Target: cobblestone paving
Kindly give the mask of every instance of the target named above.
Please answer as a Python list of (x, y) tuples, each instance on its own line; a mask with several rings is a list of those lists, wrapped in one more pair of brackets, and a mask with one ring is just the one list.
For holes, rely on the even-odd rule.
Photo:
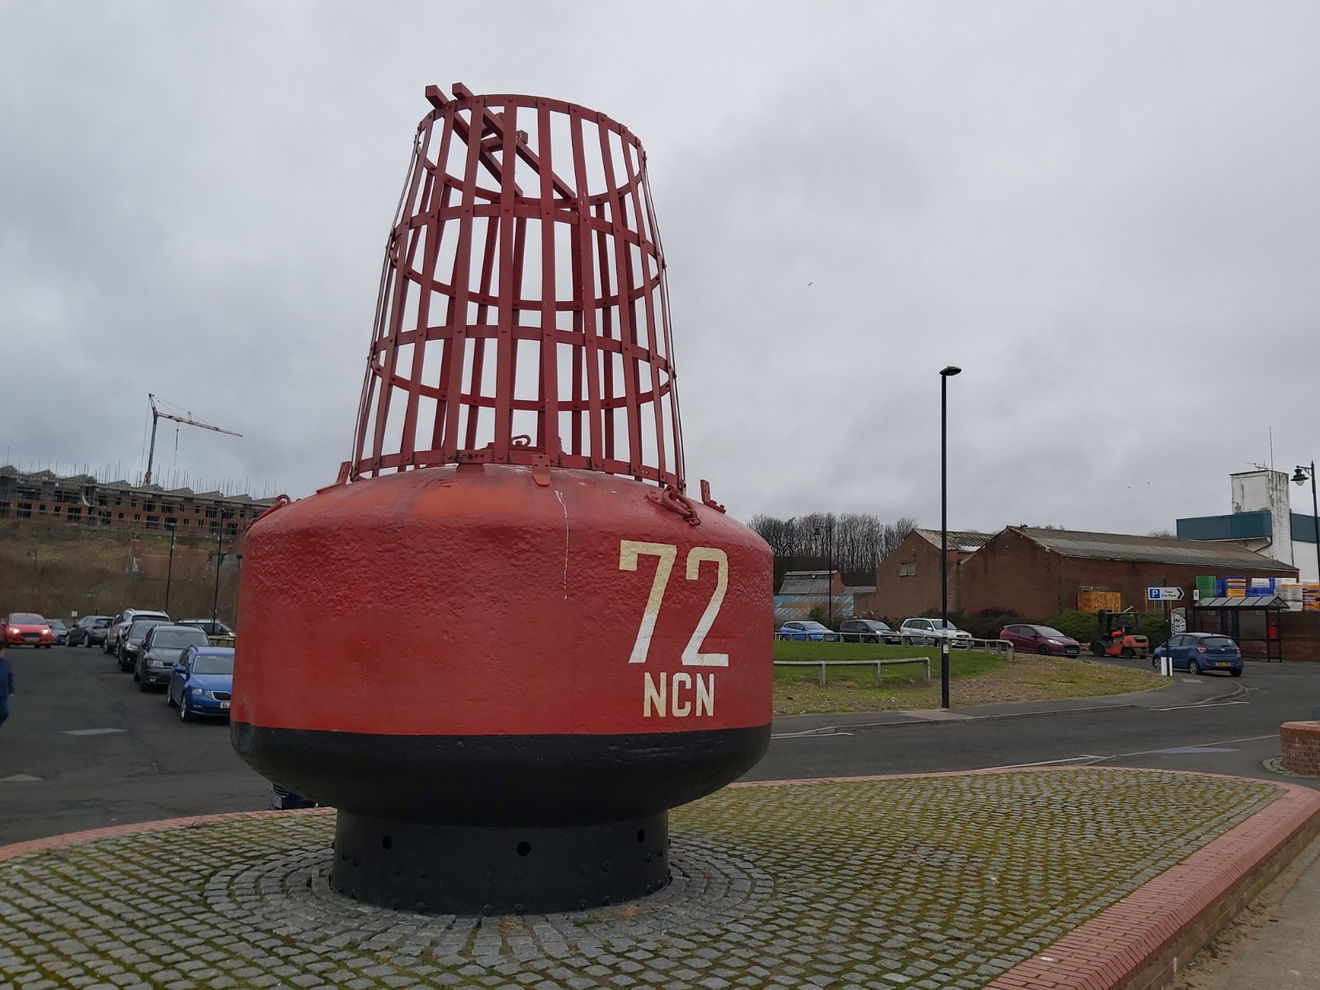
[(1281, 791), (1269, 783), (1208, 776), (1082, 768), (1065, 770), (733, 787), (671, 813), (673, 884), (643, 900), (587, 912), (517, 917), (425, 916), (360, 905), (328, 890), (333, 813), (294, 812), (86, 841), (0, 863), (0, 987), (18, 990), (193, 990), (197, 988), (516, 988), (520, 990), (792, 988), (978, 988), (1270, 803)]

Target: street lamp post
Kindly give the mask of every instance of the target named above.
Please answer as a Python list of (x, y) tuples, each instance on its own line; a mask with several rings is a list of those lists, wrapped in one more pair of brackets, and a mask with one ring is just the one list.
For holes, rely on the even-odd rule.
[[(832, 581), (833, 575), (832, 548), (832, 516), (827, 516), (825, 533), (827, 554), (827, 567), (825, 575), (826, 581), (827, 615), (827, 624), (832, 627), (832, 617), (833, 585)], [(814, 527), (813, 536), (818, 539), (822, 534), (821, 527)]]
[(167, 614), (169, 610), (172, 579), (172, 568), (174, 556), (177, 527), (177, 523), (169, 525), (171, 537), (167, 570), (167, 582), (165, 593), (164, 609)]
[(1308, 467), (1298, 465), (1291, 480), (1298, 485), (1304, 485), (1309, 476), (1311, 484), (1313, 499), (1313, 521), (1318, 573), (1316, 578), (1320, 582), (1320, 505), (1317, 501), (1315, 464), (1313, 460)]
[(832, 535), (832, 516), (827, 516), (826, 525), (827, 567), (826, 577), (827, 581), (827, 624), (832, 628), (833, 580)]
[(941, 709), (950, 708), (950, 687), (949, 658), (950, 643), (948, 635), (948, 564), (947, 541), (947, 383), (949, 378), (960, 373), (962, 368), (950, 365), (940, 370), (941, 382), (941, 611), (943, 635), (941, 639)]
[(213, 624), (217, 621), (218, 610), (218, 592), (220, 580), (220, 573), (223, 556), (221, 548), (224, 526), (224, 521), (228, 514), (222, 510), (219, 515), (219, 524), (217, 530), (216, 564), (213, 603), (213, 610), (211, 620)]

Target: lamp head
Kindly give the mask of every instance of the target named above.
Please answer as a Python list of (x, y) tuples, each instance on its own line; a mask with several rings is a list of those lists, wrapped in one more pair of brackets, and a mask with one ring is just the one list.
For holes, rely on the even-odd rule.
[(1308, 479), (1307, 469), (1301, 466), (1297, 466), (1294, 474), (1291, 479), (1296, 484), (1301, 485), (1305, 484)]
[(940, 371), (940, 375), (946, 377), (951, 377), (960, 374), (962, 370), (960, 367), (950, 365), (945, 367)]

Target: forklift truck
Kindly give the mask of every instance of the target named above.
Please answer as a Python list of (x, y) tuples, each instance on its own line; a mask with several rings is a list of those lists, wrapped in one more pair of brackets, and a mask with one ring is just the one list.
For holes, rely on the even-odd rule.
[(1134, 632), (1133, 617), (1126, 611), (1121, 613), (1102, 610), (1097, 613), (1097, 628), (1096, 639), (1090, 644), (1093, 655), (1129, 658), (1146, 658), (1150, 652), (1149, 639), (1144, 635)]

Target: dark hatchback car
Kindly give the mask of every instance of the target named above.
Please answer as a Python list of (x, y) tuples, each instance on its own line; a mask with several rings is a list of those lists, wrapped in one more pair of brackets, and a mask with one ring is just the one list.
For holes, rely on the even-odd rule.
[(839, 629), (839, 637), (842, 641), (849, 642), (883, 643), (898, 644), (902, 641), (899, 633), (883, 621), (868, 619), (846, 619), (841, 622)]
[(1013, 624), (1005, 627), (1000, 631), (999, 638), (1012, 644), (1014, 651), (1071, 657), (1079, 657), (1080, 645), (1077, 641), (1058, 630), (1048, 626), (1031, 624)]
[(103, 643), (112, 620), (111, 616), (95, 615), (81, 617), (78, 621), (69, 631), (67, 645), (72, 646), (80, 645), (85, 646), (99, 645)]
[(1186, 670), (1194, 674), (1214, 672), (1227, 673), (1234, 677), (1242, 676), (1244, 666), (1241, 651), (1232, 638), (1218, 634), (1199, 632), (1189, 632), (1172, 635), (1167, 643), (1157, 648), (1152, 655), (1152, 665), (1158, 669), (1162, 658), (1168, 655), (1175, 670)]
[(121, 636), (121, 640), (114, 650), (120, 669), (127, 672), (135, 669), (144, 639), (151, 628), (161, 624), (168, 624), (168, 620), (160, 618), (134, 619)]
[(205, 633), (196, 627), (159, 623), (148, 629), (136, 658), (134, 669), (134, 680), (139, 682), (140, 689), (144, 692), (157, 685), (164, 686), (169, 682), (173, 667), (189, 647), (205, 647), (210, 645)]

